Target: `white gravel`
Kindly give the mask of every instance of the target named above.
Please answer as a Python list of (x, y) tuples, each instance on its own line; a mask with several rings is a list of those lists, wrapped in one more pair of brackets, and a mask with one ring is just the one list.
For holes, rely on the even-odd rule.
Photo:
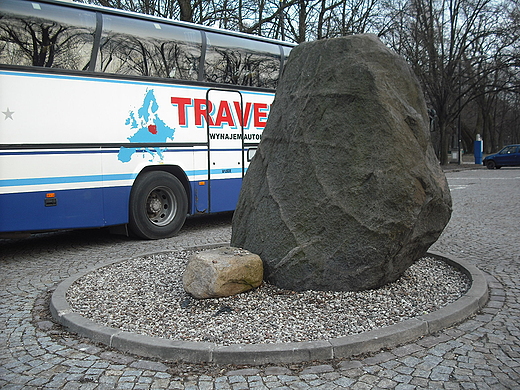
[(325, 340), (358, 333), (386, 326), (436, 310), (456, 300), (468, 290), (470, 284), (467, 277), (444, 262), (433, 258), (422, 258), (407, 270), (399, 280), (380, 289), (361, 292), (325, 292), (315, 291), (297, 292), (282, 290), (265, 283), (255, 290), (232, 297), (202, 300), (193, 299), (182, 288), (182, 275), (190, 252), (181, 251), (136, 258), (99, 269), (81, 278), (72, 285), (67, 294), (68, 301), (73, 311), (102, 325), (151, 336), (176, 340), (213, 342), (219, 345), (291, 342)]

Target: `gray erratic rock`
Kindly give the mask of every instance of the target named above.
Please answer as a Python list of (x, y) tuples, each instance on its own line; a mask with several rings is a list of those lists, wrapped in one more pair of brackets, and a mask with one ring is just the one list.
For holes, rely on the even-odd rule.
[(250, 290), (261, 285), (263, 281), (263, 263), (259, 256), (243, 249), (227, 247), (223, 247), (196, 253), (190, 256), (186, 269), (183, 275), (183, 285), (186, 292), (199, 299), (208, 298), (215, 298), (229, 296)]
[(231, 245), (244, 248), (259, 255), (264, 262), (264, 278), (280, 288), (298, 290), (354, 291), (379, 287), (395, 280), (435, 242), (451, 217), (451, 199), (447, 183), (429, 139), (429, 121), (423, 94), (417, 80), (404, 60), (392, 52), (373, 35), (360, 35), (305, 43), (293, 49), (284, 71), (259, 148), (246, 174), (234, 218)]

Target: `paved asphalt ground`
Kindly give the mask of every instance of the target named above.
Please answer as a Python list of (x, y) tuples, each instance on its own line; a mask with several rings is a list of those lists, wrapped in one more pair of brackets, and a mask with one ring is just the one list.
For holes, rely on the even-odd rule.
[(432, 249), (438, 252), (468, 261), (486, 273), (491, 294), (489, 303), (480, 313), (461, 324), (408, 344), (375, 354), (340, 360), (284, 365), (267, 365), (258, 367), (191, 364), (158, 361), (124, 354), (66, 332), (51, 320), (48, 308), (50, 294), (61, 281), (72, 275), (113, 258), (127, 258), (142, 254), (198, 245), (228, 241), (230, 237), (230, 215), (190, 220), (177, 237), (158, 241), (135, 241), (99, 230), (63, 232), (38, 235), (23, 239), (0, 240), (0, 388), (5, 389), (168, 389), (459, 389), (520, 389), (520, 228), (520, 168), (504, 168), (500, 170), (473, 169), (451, 169), (446, 172), (454, 202), (454, 213), (444, 233)]

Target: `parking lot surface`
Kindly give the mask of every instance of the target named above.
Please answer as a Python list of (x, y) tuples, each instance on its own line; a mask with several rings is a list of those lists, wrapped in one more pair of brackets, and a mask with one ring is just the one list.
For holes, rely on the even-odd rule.
[(446, 172), (454, 203), (452, 219), (439, 240), (431, 247), (435, 251), (470, 262), (486, 273), (491, 294), (489, 303), (479, 314), (456, 326), (408, 344), (374, 354), (341, 360), (308, 362), (300, 364), (252, 366), (222, 366), (207, 364), (193, 364), (159, 361), (121, 353), (67, 332), (51, 320), (48, 308), (50, 294), (61, 281), (78, 272), (113, 259), (125, 259), (143, 254), (229, 241), (231, 230), (231, 215), (190, 219), (177, 237), (156, 241), (139, 241), (109, 234), (103, 230), (71, 231), (37, 235), (25, 238), (0, 241), (0, 388), (13, 389), (298, 389), (520, 389), (520, 291), (519, 287), (520, 237), (518, 222), (520, 207), (520, 168), (504, 168), (500, 170), (451, 170)]

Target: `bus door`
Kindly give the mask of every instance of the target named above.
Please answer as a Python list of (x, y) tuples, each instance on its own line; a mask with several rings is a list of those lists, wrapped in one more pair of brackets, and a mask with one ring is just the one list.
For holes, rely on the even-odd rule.
[(244, 157), (243, 132), (244, 134), (242, 109), (243, 103), (241, 93), (237, 91), (209, 89), (206, 96), (206, 121), (208, 141), (208, 188), (209, 212), (217, 212), (235, 210), (245, 170), (244, 165)]

